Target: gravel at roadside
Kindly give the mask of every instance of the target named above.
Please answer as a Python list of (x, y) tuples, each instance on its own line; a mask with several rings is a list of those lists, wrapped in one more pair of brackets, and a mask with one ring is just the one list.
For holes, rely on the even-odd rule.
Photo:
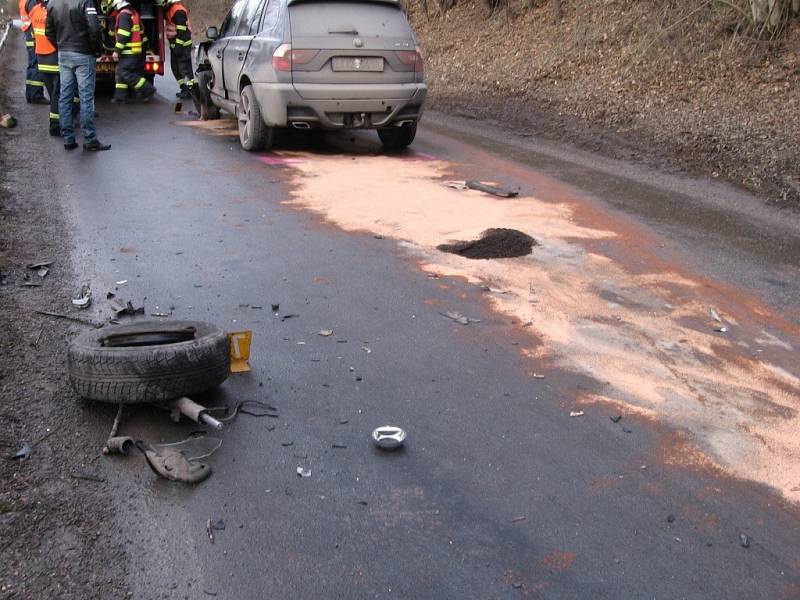
[[(98, 410), (77, 399), (65, 377), (65, 349), (69, 339), (86, 326), (34, 313), (38, 309), (60, 313), (71, 313), (70, 299), (75, 282), (70, 261), (70, 238), (49, 153), (60, 151), (60, 144), (42, 145), (40, 135), (46, 135), (46, 106), (34, 106), (24, 103), (24, 53), (18, 51), (19, 34), (13, 30), (4, 51), (0, 55), (0, 70), (4, 73), (0, 104), (20, 121), (16, 128), (0, 130), (0, 332), (0, 489), (0, 599), (47, 598), (126, 598), (127, 547), (112, 515), (120, 500), (115, 498), (113, 477), (99, 451), (110, 423), (106, 410)], [(40, 261), (50, 261), (44, 278), (26, 265)], [(26, 445), (32, 450), (27, 459), (8, 458)]]

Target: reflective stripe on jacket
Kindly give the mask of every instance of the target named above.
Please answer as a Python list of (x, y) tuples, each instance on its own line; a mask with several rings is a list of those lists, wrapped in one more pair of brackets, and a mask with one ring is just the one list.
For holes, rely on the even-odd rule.
[(143, 38), (140, 15), (132, 8), (127, 6), (119, 11), (116, 20), (116, 38), (115, 49), (121, 55), (137, 55), (143, 53)]
[(167, 39), (169, 40), (170, 47), (180, 46), (181, 47), (191, 47), (192, 43), (191, 38), (191, 33), (192, 29), (187, 10), (184, 5), (179, 2), (171, 4), (165, 16), (167, 23), (165, 30)]

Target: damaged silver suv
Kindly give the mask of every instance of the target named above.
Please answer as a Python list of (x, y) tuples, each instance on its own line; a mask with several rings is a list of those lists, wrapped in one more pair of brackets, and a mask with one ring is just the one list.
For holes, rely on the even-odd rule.
[(197, 88), (195, 103), (202, 119), (218, 118), (220, 108), (237, 117), (241, 146), (250, 151), (267, 149), (274, 143), (276, 128), (289, 127), (300, 129), (375, 129), (385, 147), (395, 149), (406, 147), (413, 141), (427, 91), (424, 81), (423, 58), (410, 25), (397, 0), (237, 0), (219, 28), (208, 27), (207, 40), (198, 46), (195, 57)]

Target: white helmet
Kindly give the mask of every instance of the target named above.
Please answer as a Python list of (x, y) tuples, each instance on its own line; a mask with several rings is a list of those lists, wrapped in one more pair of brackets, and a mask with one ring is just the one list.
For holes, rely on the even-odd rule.
[(111, 5), (115, 10), (120, 10), (125, 7), (130, 5), (129, 1), (127, 0), (112, 0)]

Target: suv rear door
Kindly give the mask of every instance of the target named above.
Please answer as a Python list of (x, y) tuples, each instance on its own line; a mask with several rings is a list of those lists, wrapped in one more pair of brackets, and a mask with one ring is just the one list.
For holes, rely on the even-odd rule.
[(289, 11), (293, 60), (292, 79), (295, 88), (302, 98), (342, 99), (382, 97), (381, 86), (391, 87), (393, 98), (411, 97), (415, 91), (411, 85), (406, 91), (401, 84), (412, 84), (416, 82), (415, 63), (408, 58), (416, 49), (416, 42), (407, 18), (397, 3), (383, 0), (289, 0)]

